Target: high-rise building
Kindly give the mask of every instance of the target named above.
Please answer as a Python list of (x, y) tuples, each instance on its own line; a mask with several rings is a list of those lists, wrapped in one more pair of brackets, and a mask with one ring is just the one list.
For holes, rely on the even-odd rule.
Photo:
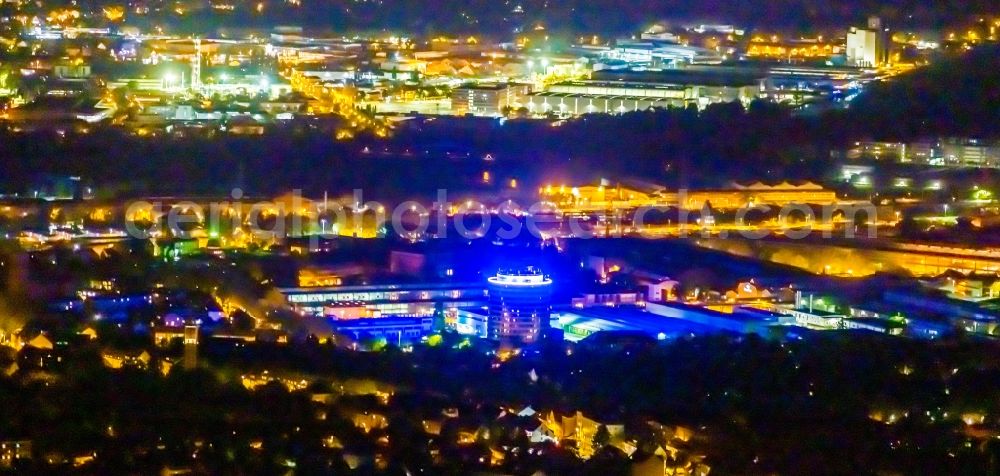
[(533, 342), (539, 339), (549, 328), (551, 305), (552, 280), (533, 267), (518, 270), (498, 272), (495, 276), (488, 278), (489, 312), (487, 323), (487, 335), (490, 339), (526, 342)]
[(880, 67), (888, 62), (888, 44), (886, 32), (882, 25), (881, 20), (877, 17), (869, 17), (867, 28), (851, 28), (847, 35), (846, 42), (846, 59), (849, 64), (860, 67)]

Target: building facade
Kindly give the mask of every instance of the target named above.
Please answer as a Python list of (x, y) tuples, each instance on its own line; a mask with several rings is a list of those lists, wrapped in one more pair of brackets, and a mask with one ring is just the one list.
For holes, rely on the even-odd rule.
[(699, 84), (687, 81), (665, 82), (623, 82), (580, 80), (555, 84), (540, 92), (530, 93), (525, 106), (533, 114), (555, 114), (561, 116), (573, 116), (594, 113), (620, 114), (654, 108), (684, 107), (694, 105), (701, 109), (711, 104), (733, 102), (747, 104), (759, 96), (762, 86), (755, 82), (724, 84)]
[(419, 342), (421, 338), (429, 334), (432, 329), (433, 319), (429, 317), (389, 317), (385, 318), (371, 318), (334, 321), (333, 326), (337, 332), (350, 336), (359, 341), (374, 338), (385, 338), (386, 342), (396, 345), (409, 344)]
[(923, 164), (937, 166), (988, 168), (1000, 168), (1000, 144), (993, 141), (985, 141), (974, 138), (965, 138), (951, 137), (940, 139), (930, 139), (908, 143), (892, 142), (858, 141), (843, 152), (843, 157), (850, 160), (885, 161), (889, 162)]
[(498, 116), (504, 114), (505, 110), (523, 107), (525, 98), (529, 92), (529, 86), (518, 84), (471, 84), (455, 88), (452, 95), (452, 109), (455, 114), (460, 115), (469, 114), (485, 116)]
[(357, 318), (391, 316), (402, 316), (415, 317), (432, 315), (438, 310), (477, 307), (483, 306), (486, 302), (486, 288), (480, 283), (444, 283), (404, 284), (374, 284), (370, 285), (294, 288), (278, 288), (290, 304), (312, 315), (324, 315), (338, 318)]
[(874, 68), (882, 66), (887, 62), (887, 43), (880, 19), (873, 17), (868, 20), (868, 28), (850, 28), (846, 38), (846, 56), (848, 63), (859, 67)]

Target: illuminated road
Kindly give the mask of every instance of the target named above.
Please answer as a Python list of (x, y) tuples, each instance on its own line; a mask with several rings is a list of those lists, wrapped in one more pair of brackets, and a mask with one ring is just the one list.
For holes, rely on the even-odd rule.
[(363, 112), (357, 108), (355, 100), (356, 90), (350, 87), (331, 87), (323, 83), (317, 78), (307, 76), (297, 71), (293, 71), (289, 78), (292, 89), (315, 100), (311, 106), (312, 112), (320, 114), (336, 114), (343, 117), (349, 126), (337, 131), (337, 139), (349, 139), (359, 132), (369, 130), (381, 138), (389, 134), (389, 127), (387, 123)]

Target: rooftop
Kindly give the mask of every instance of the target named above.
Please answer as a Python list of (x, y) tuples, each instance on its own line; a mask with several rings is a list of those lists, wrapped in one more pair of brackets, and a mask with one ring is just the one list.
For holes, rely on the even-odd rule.
[(638, 71), (625, 70), (627, 71), (599, 71), (594, 73), (592, 77), (595, 81), (613, 82), (618, 83), (624, 82), (638, 84), (663, 84), (736, 87), (756, 85), (767, 76), (759, 71), (751, 70), (728, 70), (720, 71), (704, 70), (698, 71), (676, 70)]
[(720, 333), (718, 329), (708, 326), (684, 320), (665, 317), (652, 314), (638, 307), (626, 306), (618, 307), (595, 307), (552, 313), (558, 316), (559, 324), (563, 329), (567, 329), (567, 340), (578, 340), (590, 334), (602, 331), (638, 331), (657, 338), (673, 338), (697, 334)]
[(471, 90), (494, 91), (500, 91), (516, 85), (509, 83), (467, 83), (456, 88), (456, 90)]

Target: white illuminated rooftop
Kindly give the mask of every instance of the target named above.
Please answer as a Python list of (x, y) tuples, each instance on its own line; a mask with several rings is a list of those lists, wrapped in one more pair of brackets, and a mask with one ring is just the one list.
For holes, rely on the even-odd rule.
[(523, 286), (542, 286), (551, 284), (552, 280), (533, 268), (523, 270), (498, 272), (495, 276), (488, 278), (488, 282), (492, 284)]

